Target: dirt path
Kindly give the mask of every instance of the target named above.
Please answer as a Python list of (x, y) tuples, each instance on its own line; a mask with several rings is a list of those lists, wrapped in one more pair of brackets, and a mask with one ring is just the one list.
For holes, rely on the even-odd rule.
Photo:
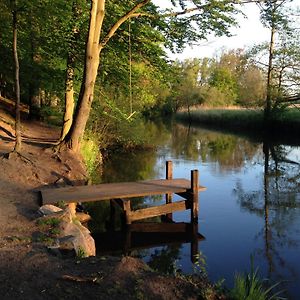
[[(26, 159), (14, 155), (8, 159), (0, 158), (0, 299), (73, 299), (197, 299), (204, 290), (210, 293), (210, 297), (204, 299), (216, 299), (209, 285), (200, 281), (190, 281), (185, 278), (171, 277), (164, 276), (152, 271), (142, 262), (133, 258), (94, 257), (82, 260), (74, 258), (64, 259), (49, 253), (44, 243), (39, 240), (39, 229), (34, 220), (37, 216), (38, 203), (39, 197), (38, 191), (41, 187), (52, 186), (59, 180), (70, 184), (82, 183), (85, 178), (85, 170), (80, 159), (68, 153), (53, 154), (47, 147), (52, 145), (59, 135), (59, 130), (38, 122), (25, 122), (22, 127), (23, 143), (23, 153)], [(7, 153), (14, 148), (14, 138), (13, 121), (11, 117), (0, 110), (0, 154)]]

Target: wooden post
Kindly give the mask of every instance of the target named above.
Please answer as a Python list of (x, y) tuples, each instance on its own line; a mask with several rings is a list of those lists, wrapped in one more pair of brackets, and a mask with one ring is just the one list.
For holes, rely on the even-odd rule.
[(129, 256), (131, 251), (130, 252), (131, 247), (132, 237), (132, 232), (129, 224), (128, 226), (126, 226), (125, 236), (124, 249), (124, 254), (127, 256)]
[(194, 221), (191, 225), (191, 233), (190, 231), (191, 237), (191, 262), (194, 263), (196, 262), (199, 249), (198, 248), (198, 224), (195, 222)]
[[(166, 180), (173, 179), (173, 165), (172, 161), (166, 161)], [(166, 194), (165, 196), (166, 204), (171, 203), (172, 203), (172, 194)], [(165, 215), (166, 219), (166, 221), (172, 221), (172, 213), (168, 213), (170, 214)]]
[(110, 215), (109, 226), (109, 230), (110, 230), (114, 231), (115, 229), (116, 214), (116, 210), (114, 200), (110, 200)]
[(127, 225), (131, 224), (131, 215), (130, 217), (131, 211), (131, 202), (128, 198), (128, 201), (127, 198), (125, 202), (124, 200), (124, 210), (125, 214), (126, 222)]
[(191, 202), (192, 200), (191, 211), (191, 222), (198, 223), (199, 197), (199, 174), (198, 170), (192, 170), (191, 173), (191, 193), (192, 197)]

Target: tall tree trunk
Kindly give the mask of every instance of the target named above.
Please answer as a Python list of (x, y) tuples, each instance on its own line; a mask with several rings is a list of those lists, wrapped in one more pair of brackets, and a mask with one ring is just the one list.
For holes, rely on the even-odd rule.
[(267, 124), (270, 121), (272, 104), (272, 81), (273, 65), (274, 47), (275, 29), (275, 25), (272, 21), (271, 31), (271, 35), (269, 47), (269, 56), (268, 63), (267, 82), (267, 91), (265, 107), (264, 114), (264, 119)]
[(105, 0), (92, 0), (88, 38), (86, 48), (85, 60), (84, 75), (84, 79), (81, 86), (78, 103), (76, 108), (74, 121), (69, 132), (65, 138), (65, 141), (70, 149), (77, 151), (79, 150), (80, 144), (86, 125), (89, 116), (94, 94), (94, 90), (100, 59), (100, 55), (102, 48), (99, 46), (100, 34), (103, 22), (105, 11)]
[(20, 106), (20, 93), (19, 72), (19, 62), (17, 48), (17, 18), (16, 1), (13, 1), (13, 3), (14, 9), (12, 13), (13, 15), (13, 52), (15, 67), (15, 133), (16, 139), (15, 143), (14, 152), (18, 152), (17, 153), (21, 151), (21, 133)]
[(77, 5), (77, 1), (73, 1), (72, 7), (73, 19), (72, 38), (70, 43), (69, 41), (69, 48), (67, 60), (67, 67), (65, 83), (65, 107), (63, 121), (63, 125), (60, 137), (58, 143), (64, 140), (70, 129), (73, 121), (74, 108), (75, 104), (74, 99), (74, 73), (75, 55), (74, 50), (76, 47), (76, 42), (78, 38), (79, 34), (79, 29), (76, 24), (78, 20), (81, 13)]
[(73, 66), (74, 58), (73, 54), (69, 51), (68, 57), (67, 68), (65, 86), (66, 86), (65, 91), (65, 107), (63, 125), (60, 138), (59, 141), (60, 142), (65, 138), (71, 127), (73, 121), (74, 105), (74, 89), (73, 85), (74, 75), (74, 70)]
[(32, 10), (29, 15), (29, 20), (28, 25), (30, 29), (30, 45), (31, 75), (29, 83), (29, 103), (30, 107), (29, 116), (30, 119), (40, 119), (40, 112), (42, 104), (41, 98), (40, 87), (40, 81), (36, 69), (36, 65), (39, 64), (41, 59), (37, 52), (37, 43), (38, 29), (36, 25), (35, 27), (35, 22)]

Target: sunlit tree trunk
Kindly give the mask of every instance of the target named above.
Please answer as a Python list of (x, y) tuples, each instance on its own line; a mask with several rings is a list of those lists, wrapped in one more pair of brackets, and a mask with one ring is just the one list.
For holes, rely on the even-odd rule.
[(75, 113), (75, 117), (70, 130), (65, 139), (66, 142), (69, 148), (75, 151), (79, 151), (80, 142), (82, 138), (89, 115), (94, 94), (94, 89), (99, 65), (101, 48), (99, 46), (100, 35), (105, 13), (105, 0), (92, 0), (88, 38), (86, 46), (84, 77), (82, 84), (78, 102)]
[(63, 125), (59, 142), (63, 140), (69, 131), (71, 127), (73, 119), (74, 107), (74, 89), (73, 85), (74, 75), (74, 70), (73, 65), (74, 59), (73, 55), (70, 51), (68, 57), (67, 68), (65, 86), (66, 86), (65, 91), (65, 107)]
[(15, 133), (16, 139), (15, 143), (14, 152), (20, 152), (21, 150), (21, 130), (20, 109), (20, 92), (19, 71), (19, 62), (17, 48), (17, 18), (16, 1), (12, 1), (14, 9), (12, 13), (13, 15), (13, 52), (15, 68)]

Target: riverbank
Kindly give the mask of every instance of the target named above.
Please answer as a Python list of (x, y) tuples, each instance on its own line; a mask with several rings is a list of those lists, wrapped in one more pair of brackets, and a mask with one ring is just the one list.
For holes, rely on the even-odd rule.
[(189, 112), (187, 111), (180, 112), (176, 114), (176, 119), (186, 122), (190, 122), (194, 124), (208, 125), (213, 128), (226, 129), (226, 128), (238, 131), (243, 131), (243, 130), (260, 132), (261, 131), (275, 131), (280, 133), (297, 134), (297, 136), (300, 129), (300, 110), (297, 108), (291, 108), (289, 109), (274, 111), (270, 122), (267, 129), (265, 126), (264, 121), (263, 110), (255, 109), (196, 109)]
[[(0, 281), (1, 299), (148, 299), (219, 299), (214, 290), (206, 281), (196, 277), (166, 276), (152, 270), (140, 260), (128, 257), (91, 257), (86, 259), (72, 258), (63, 259), (50, 253), (47, 249), (45, 242), (41, 237), (41, 230), (36, 223), (39, 196), (38, 191), (42, 186), (54, 186), (74, 184), (82, 184), (86, 179), (86, 173), (81, 158), (70, 153), (66, 152), (55, 154), (49, 149), (59, 136), (59, 129), (39, 122), (23, 122), (22, 129), (23, 143), (22, 156), (12, 155), (9, 160), (1, 156), (0, 161), (0, 194)], [(11, 151), (14, 145), (13, 118), (1, 110), (0, 117), (0, 151), (2, 155)]]

